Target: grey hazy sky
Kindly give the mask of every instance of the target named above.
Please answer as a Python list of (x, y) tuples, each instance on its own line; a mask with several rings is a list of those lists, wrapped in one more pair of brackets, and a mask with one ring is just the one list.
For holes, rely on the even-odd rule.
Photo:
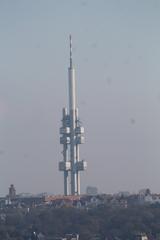
[(159, 172), (160, 166), (160, 71), (159, 63), (160, 55), (160, 0), (40, 0), (0, 0), (0, 7), (0, 195), (7, 194), (9, 184), (14, 183), (18, 192), (44, 192), (63, 193), (63, 175), (58, 170), (58, 163), (62, 158), (61, 152), (62, 148), (59, 143), (59, 131), (62, 107), (67, 106), (67, 70), (69, 62), (69, 46), (68, 39), (70, 32), (73, 36), (74, 64), (76, 69), (79, 113), (86, 131), (86, 142), (81, 148), (81, 157), (88, 161), (88, 170), (82, 174), (82, 191), (84, 192), (87, 185), (97, 186), (100, 192), (115, 192), (122, 190), (136, 191), (147, 186), (153, 191), (160, 192), (160, 176)]

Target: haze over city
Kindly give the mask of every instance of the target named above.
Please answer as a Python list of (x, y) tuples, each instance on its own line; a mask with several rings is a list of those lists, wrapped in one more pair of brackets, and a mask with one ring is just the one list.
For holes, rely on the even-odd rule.
[(160, 49), (159, 45), (160, 39), (160, 31), (159, 27), (160, 17), (160, 2), (156, 0), (136, 0), (132, 1), (124, 0), (85, 0), (81, 1), (49, 0), (43, 1), (21, 0), (7, 1), (1, 0), (0, 5), (0, 92), (0, 180), (1, 184), (0, 195), (8, 194), (8, 188), (11, 183), (15, 185), (17, 192), (29, 192), (33, 193), (46, 192), (57, 194), (63, 193), (63, 175), (58, 170), (58, 163), (62, 158), (62, 147), (59, 142), (59, 128), (61, 124), (62, 107), (68, 106), (68, 74), (67, 70), (69, 65), (69, 34), (72, 34), (73, 42), (73, 61), (76, 71), (78, 105), (80, 117), (85, 128), (85, 143), (81, 148), (80, 157), (88, 162), (88, 168), (81, 176), (81, 187), (83, 193), (88, 185), (98, 187), (99, 192), (112, 193), (123, 190), (133, 192), (146, 187), (151, 188), (153, 192), (160, 192), (159, 182), (160, 154), (159, 144), (160, 140), (160, 85), (159, 80), (160, 72), (159, 63)]

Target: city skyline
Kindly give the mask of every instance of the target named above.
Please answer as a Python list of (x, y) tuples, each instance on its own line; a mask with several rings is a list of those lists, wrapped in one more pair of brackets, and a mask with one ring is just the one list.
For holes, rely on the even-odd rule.
[(86, 130), (86, 143), (81, 149), (81, 154), (88, 163), (88, 169), (83, 173), (82, 184), (82, 192), (85, 192), (86, 186), (96, 186), (100, 192), (117, 192), (121, 190), (127, 190), (131, 192), (148, 187), (154, 192), (160, 192), (159, 183), (160, 152), (159, 148), (160, 134), (159, 124), (160, 120), (160, 87), (159, 78), (160, 74), (159, 65), (160, 48), (159, 43), (160, 36), (159, 23), (160, 18), (159, 14), (160, 6), (159, 1), (141, 0), (129, 1), (125, 0), (119, 1), (114, 0), (86, 1), (50, 1), (20, 1), (0, 1), (1, 36), (0, 53), (0, 180), (1, 184), (0, 195), (5, 195), (10, 184), (14, 184), (18, 192), (44, 192), (63, 193), (63, 184), (62, 177), (57, 168), (62, 157), (59, 141), (59, 131), (62, 106), (65, 106), (67, 97), (68, 35), (72, 34), (74, 41), (74, 59), (77, 73), (78, 105), (82, 121)]

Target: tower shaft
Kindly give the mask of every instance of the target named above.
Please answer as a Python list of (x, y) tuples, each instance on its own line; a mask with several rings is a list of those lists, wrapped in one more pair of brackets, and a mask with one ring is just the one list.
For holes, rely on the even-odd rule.
[[(69, 97), (69, 111), (68, 113), (66, 108), (63, 112), (62, 126), (60, 129), (60, 134), (62, 135), (60, 139), (60, 143), (63, 144), (63, 159), (64, 160), (59, 163), (59, 169), (60, 171), (64, 171), (64, 195), (80, 195), (80, 171), (81, 171), (85, 170), (87, 165), (85, 161), (80, 161), (79, 156), (79, 145), (83, 143), (84, 141), (84, 129), (81, 125), (78, 116), (78, 110), (76, 107), (76, 87), (75, 70), (73, 66), (72, 55), (72, 40), (70, 35), (70, 65), (68, 69), (68, 75)], [(69, 176), (70, 178), (70, 192), (69, 189)]]
[(72, 58), (70, 58), (70, 66), (68, 70), (69, 92), (69, 104), (70, 122), (70, 151), (71, 169), (71, 195), (81, 194), (78, 192), (77, 185), (77, 171), (75, 167), (77, 161), (77, 157), (76, 144), (75, 145), (76, 139), (75, 131), (76, 127), (76, 96), (75, 77), (75, 70), (72, 65)]

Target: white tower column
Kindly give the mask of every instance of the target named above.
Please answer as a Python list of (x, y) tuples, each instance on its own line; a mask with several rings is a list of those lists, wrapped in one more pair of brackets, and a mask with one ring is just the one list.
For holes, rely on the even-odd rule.
[[(63, 116), (62, 123), (63, 121), (63, 126), (60, 130), (60, 134), (62, 134), (62, 137), (60, 139), (61, 144), (63, 144), (63, 159), (64, 160), (59, 163), (59, 170), (64, 172), (64, 195), (80, 195), (80, 171), (82, 171), (86, 169), (86, 162), (84, 161), (80, 161), (79, 158), (79, 144), (82, 144), (84, 141), (84, 129), (81, 125), (78, 116), (78, 110), (76, 107), (76, 87), (75, 70), (73, 66), (72, 59), (72, 40), (70, 35), (70, 65), (68, 69), (68, 75), (69, 97), (69, 109), (68, 113), (66, 108), (63, 112)], [(69, 191), (69, 176), (70, 178), (70, 183), (71, 187), (70, 190), (70, 194)]]

